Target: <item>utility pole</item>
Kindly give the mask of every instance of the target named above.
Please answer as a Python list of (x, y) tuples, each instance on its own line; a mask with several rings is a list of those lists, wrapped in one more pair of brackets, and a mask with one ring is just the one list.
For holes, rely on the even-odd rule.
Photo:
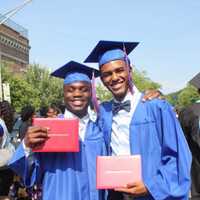
[[(13, 9), (12, 9), (4, 14), (2, 18), (1, 20), (0, 18), (0, 25), (2, 25), (4, 23), (14, 15), (18, 12), (25, 6), (29, 3), (33, 1), (31, 0), (25, 0), (23, 3)], [(1, 51), (0, 54), (0, 101), (4, 100), (3, 99), (2, 81), (1, 70), (2, 72), (2, 60)]]

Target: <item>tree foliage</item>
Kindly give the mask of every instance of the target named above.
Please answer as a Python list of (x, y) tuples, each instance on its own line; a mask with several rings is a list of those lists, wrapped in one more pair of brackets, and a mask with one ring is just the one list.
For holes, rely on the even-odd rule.
[(146, 71), (142, 71), (140, 72), (139, 70), (135, 69), (133, 75), (133, 79), (135, 84), (140, 91), (143, 91), (151, 89), (160, 89), (161, 87), (161, 85), (160, 84), (153, 81), (147, 76), (147, 72)]
[(61, 101), (63, 98), (63, 81), (61, 80), (50, 76), (50, 73), (47, 68), (41, 67), (41, 66), (37, 64), (34, 64), (29, 66), (26, 74), (25, 79), (27, 82), (29, 84), (35, 87), (39, 91), (38, 94), (37, 98), (41, 99), (40, 100), (40, 105), (41, 105), (45, 106), (50, 104), (51, 103)]
[(185, 88), (175, 93), (169, 94), (167, 97), (168, 101), (174, 105), (179, 108), (182, 108), (187, 106), (191, 104), (200, 99), (200, 95), (198, 93), (197, 89), (191, 85), (189, 83)]
[(4, 63), (2, 66), (2, 81), (5, 82), (9, 82), (10, 86), (11, 100), (13, 107), (19, 112), (23, 106), (24, 106), (28, 104), (34, 105), (36, 109), (38, 109), (42, 106), (46, 106), (52, 103), (59, 102), (57, 101), (61, 102), (63, 98), (63, 84), (62, 80), (57, 79), (50, 76), (50, 73), (48, 69), (40, 65), (36, 64), (29, 65), (26, 72), (23, 74), (14, 74), (9, 70), (8, 66)]

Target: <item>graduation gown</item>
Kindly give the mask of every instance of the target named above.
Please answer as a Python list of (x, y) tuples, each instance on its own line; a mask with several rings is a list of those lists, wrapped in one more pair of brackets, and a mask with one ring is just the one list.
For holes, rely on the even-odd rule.
[[(129, 126), (130, 134), (130, 145), (131, 155), (140, 154), (142, 159), (142, 175), (143, 181), (150, 194), (144, 197), (133, 198), (139, 200), (184, 200), (188, 199), (188, 195), (190, 186), (190, 176), (191, 154), (181, 128), (170, 105), (164, 100), (155, 99), (155, 100), (144, 102), (140, 101), (137, 106)], [(111, 139), (112, 117), (112, 101), (101, 104), (100, 115), (101, 117), (99, 121), (101, 127), (104, 132), (105, 141), (109, 154), (111, 154), (111, 149), (110, 145)]]
[(99, 129), (93, 121), (89, 121), (87, 125), (86, 133), (84, 142), (80, 141), (80, 151), (77, 153), (34, 153), (27, 158), (24, 151), (22, 144), (18, 147), (12, 159), (8, 165), (18, 174), (22, 177), (24, 182), (27, 187), (31, 186), (35, 183), (43, 184), (42, 185), (43, 200), (104, 200), (104, 192), (96, 189), (96, 156), (99, 155), (105, 154), (105, 147), (104, 140), (102, 134)]
[(198, 199), (200, 200), (200, 103), (195, 103), (190, 106), (182, 110), (179, 115), (179, 119), (181, 123), (183, 129), (191, 151), (192, 153), (192, 166), (191, 170), (192, 184), (191, 191), (192, 197), (197, 197), (193, 199)]

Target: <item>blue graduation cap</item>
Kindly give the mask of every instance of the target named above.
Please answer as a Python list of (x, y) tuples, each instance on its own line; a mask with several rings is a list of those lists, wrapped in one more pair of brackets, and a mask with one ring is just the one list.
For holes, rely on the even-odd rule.
[(83, 81), (91, 83), (92, 76), (97, 77), (100, 75), (99, 71), (93, 68), (83, 64), (79, 63), (75, 61), (71, 61), (67, 63), (53, 72), (51, 73), (51, 77), (52, 76), (64, 79), (64, 84), (69, 84), (80, 81)]
[(85, 60), (84, 62), (98, 62), (100, 66), (114, 60), (125, 60), (125, 62), (127, 58), (126, 58), (129, 53), (140, 43), (136, 42), (132, 42), (114, 41), (106, 41), (102, 40), (98, 42), (98, 43), (89, 55)]

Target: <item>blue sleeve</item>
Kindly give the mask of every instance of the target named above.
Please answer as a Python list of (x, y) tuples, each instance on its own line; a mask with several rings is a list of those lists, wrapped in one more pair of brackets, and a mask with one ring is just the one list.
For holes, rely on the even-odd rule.
[(191, 154), (187, 143), (182, 130), (173, 110), (172, 112), (171, 106), (167, 102), (163, 101), (164, 102), (160, 102), (159, 106), (153, 111), (156, 117), (157, 133), (160, 141), (161, 147), (161, 161), (157, 171), (156, 175), (150, 179), (146, 180), (145, 184), (152, 196), (156, 199), (168, 199), (172, 200), (177, 199), (185, 199), (188, 195), (190, 187), (190, 176), (191, 158)]
[(23, 179), (23, 181), (26, 187), (30, 187), (33, 186), (34, 183), (36, 183), (40, 182), (41, 174), (40, 168), (40, 164), (39, 160), (34, 153), (27, 157), (25, 155), (24, 149), (22, 144), (20, 144), (13, 156), (8, 165), (9, 165), (9, 169), (10, 168)]

